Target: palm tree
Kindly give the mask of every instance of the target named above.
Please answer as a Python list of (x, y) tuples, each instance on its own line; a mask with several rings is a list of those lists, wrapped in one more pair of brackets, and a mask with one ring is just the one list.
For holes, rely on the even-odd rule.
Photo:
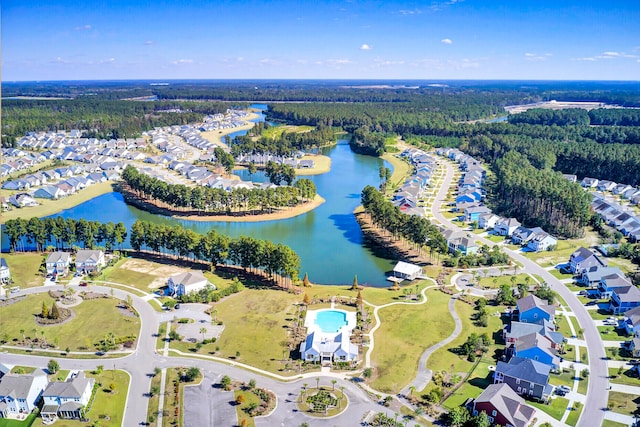
[(23, 340), (24, 342), (25, 340), (25, 331), (24, 329), (20, 329), (20, 332), (22, 336)]
[(204, 335), (207, 331), (207, 329), (203, 327), (201, 329), (200, 327), (200, 332), (202, 335), (202, 340), (204, 341), (205, 338)]
[(217, 309), (214, 308), (211, 312), (211, 314), (213, 318), (214, 323), (217, 323), (217, 316), (218, 312)]
[(43, 330), (40, 331), (45, 346), (47, 345), (45, 337), (45, 331)]
[(338, 381), (334, 379), (332, 380), (331, 381), (331, 382), (333, 386), (332, 391), (335, 391), (335, 385), (337, 382)]
[(319, 384), (320, 378), (318, 377), (316, 377), (316, 381), (317, 385), (316, 389), (320, 390), (319, 389)]

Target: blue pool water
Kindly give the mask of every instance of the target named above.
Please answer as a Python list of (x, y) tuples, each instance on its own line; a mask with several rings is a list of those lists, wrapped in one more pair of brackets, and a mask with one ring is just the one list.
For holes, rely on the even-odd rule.
[(338, 332), (342, 326), (347, 325), (346, 313), (339, 311), (330, 310), (328, 311), (322, 311), (317, 313), (316, 317), (315, 324), (318, 325), (323, 332), (328, 333)]

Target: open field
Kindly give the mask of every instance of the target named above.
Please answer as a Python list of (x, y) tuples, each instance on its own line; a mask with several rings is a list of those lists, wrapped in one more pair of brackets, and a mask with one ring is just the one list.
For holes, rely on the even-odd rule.
[(391, 177), (389, 181), (389, 189), (395, 188), (402, 184), (411, 171), (411, 167), (408, 163), (401, 159), (390, 153), (385, 153), (381, 158), (389, 162), (392, 166), (393, 171)]
[[(42, 332), (47, 343), (57, 343), (56, 348), (63, 349), (69, 347), (71, 351), (94, 351), (96, 343), (103, 339), (107, 333), (112, 332), (118, 337), (133, 335), (137, 336), (140, 328), (140, 321), (138, 317), (122, 315), (116, 307), (120, 301), (110, 298), (101, 298), (84, 301), (80, 304), (71, 308), (76, 315), (70, 319), (58, 325), (40, 326), (35, 321), (33, 316), (40, 313), (44, 301), (49, 308), (54, 301), (47, 293), (28, 296), (24, 299), (11, 305), (0, 307), (0, 330), (7, 334), (7, 345), (17, 345), (23, 339), (21, 331), (24, 331), (25, 338), (42, 338)], [(100, 328), (95, 327), (99, 324)]]
[[(96, 197), (113, 191), (112, 182), (105, 182), (92, 185), (77, 193), (57, 200), (40, 199), (36, 199), (41, 205), (31, 207), (15, 208), (2, 214), (1, 224), (10, 219), (22, 218), (41, 217), (52, 215), (66, 209), (71, 208)], [(7, 197), (14, 192), (6, 192), (6, 190), (0, 190), (0, 195)]]
[(560, 420), (566, 410), (569, 400), (565, 398), (561, 397), (554, 397), (548, 404), (540, 403), (541, 402), (527, 401), (526, 403), (546, 413), (555, 419)]
[(634, 368), (629, 369), (625, 368), (622, 369), (622, 373), (618, 376), (619, 368), (609, 368), (609, 376), (612, 383), (622, 384), (639, 387), (640, 385), (640, 379), (638, 375), (638, 371)]
[(520, 273), (515, 276), (509, 273), (513, 273), (513, 268), (509, 268), (505, 270), (505, 275), (500, 276), (496, 277), (484, 277), (480, 278), (479, 282), (480, 288), (491, 289), (499, 289), (501, 285), (506, 284), (510, 286), (513, 285), (529, 283), (530, 286), (536, 283), (529, 275), (524, 273)]
[(466, 382), (451, 395), (443, 404), (444, 408), (451, 409), (463, 405), (468, 398), (474, 398), (478, 396), (483, 392), (485, 388), (493, 382), (489, 368), (490, 365), (494, 365), (494, 361), (489, 361), (481, 360)]
[(44, 282), (44, 276), (38, 271), (43, 258), (47, 256), (46, 254), (41, 254), (33, 252), (26, 252), (24, 253), (3, 253), (2, 255), (6, 260), (11, 272), (11, 276), (14, 282), (11, 286), (18, 286), (22, 288), (42, 286)]
[(569, 426), (574, 426), (576, 425), (581, 413), (584, 406), (578, 402), (575, 402), (573, 408), (572, 406), (571, 411), (569, 415), (566, 420), (566, 424), (571, 425)]
[(435, 343), (447, 337), (454, 330), (454, 322), (448, 311), (447, 306), (450, 296), (437, 290), (430, 290), (426, 293), (428, 300), (426, 304), (413, 306), (405, 305), (395, 305), (383, 308), (379, 313), (382, 324), (375, 334), (375, 346), (371, 359), (377, 375), (372, 384), (375, 389), (385, 392), (395, 393), (408, 384), (417, 371), (418, 359), (424, 350)]
[(608, 406), (611, 411), (627, 415), (633, 415), (638, 408), (638, 404), (640, 404), (640, 397), (636, 395), (630, 394), (614, 391), (609, 391), (609, 397)]

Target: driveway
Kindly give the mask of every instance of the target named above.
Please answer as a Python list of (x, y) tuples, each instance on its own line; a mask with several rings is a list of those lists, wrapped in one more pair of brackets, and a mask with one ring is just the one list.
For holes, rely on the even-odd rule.
[(222, 375), (206, 372), (203, 381), (197, 386), (188, 386), (184, 388), (184, 402), (193, 402), (197, 404), (184, 404), (184, 424), (187, 426), (211, 426), (232, 427), (238, 424), (236, 413), (234, 398), (234, 393), (231, 391), (224, 391), (220, 388), (213, 386), (219, 384)]

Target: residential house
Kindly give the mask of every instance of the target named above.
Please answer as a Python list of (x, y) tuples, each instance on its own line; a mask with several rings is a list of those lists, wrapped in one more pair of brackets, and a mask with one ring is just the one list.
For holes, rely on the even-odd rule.
[(496, 425), (518, 427), (526, 427), (530, 425), (533, 419), (535, 413), (535, 409), (525, 404), (523, 398), (516, 394), (509, 385), (503, 383), (501, 384), (491, 384), (473, 401), (471, 409), (472, 415), (476, 416), (482, 412), (486, 413), (491, 423)]
[(519, 338), (533, 333), (537, 333), (548, 338), (552, 341), (554, 348), (559, 349), (563, 346), (564, 338), (562, 334), (556, 331), (556, 325), (550, 322), (545, 320), (539, 323), (531, 323), (512, 321), (503, 328), (503, 338), (507, 346), (514, 344)]
[(604, 192), (608, 192), (613, 191), (613, 190), (617, 185), (617, 183), (610, 181), (606, 180), (602, 180), (598, 182), (597, 186), (598, 190)]
[(57, 199), (64, 196), (65, 194), (63, 190), (53, 185), (47, 185), (40, 188), (35, 191), (33, 195), (36, 198)]
[(546, 337), (538, 333), (532, 333), (518, 338), (515, 343), (507, 346), (506, 351), (508, 355), (531, 359), (548, 365), (553, 369), (558, 369), (561, 361), (557, 355), (558, 349), (549, 337)]
[(83, 273), (88, 273), (98, 271), (106, 265), (104, 254), (104, 252), (100, 250), (89, 250), (83, 249), (77, 251), (76, 255), (75, 260), (76, 271)]
[(512, 357), (508, 363), (498, 361), (494, 375), (494, 384), (499, 384), (504, 383), (510, 386), (513, 391), (520, 395), (546, 402), (552, 394), (553, 386), (549, 384), (550, 366), (534, 360), (518, 357)]
[(83, 412), (90, 400), (95, 384), (95, 379), (91, 378), (86, 378), (84, 372), (80, 372), (63, 382), (52, 382), (47, 386), (42, 395), (43, 399), (43, 406), (40, 413), (44, 421), (55, 421), (57, 417), (64, 419), (80, 419), (84, 417)]
[(514, 244), (526, 245), (530, 239), (534, 237), (537, 232), (542, 232), (543, 230), (538, 227), (531, 229), (521, 226), (514, 231), (511, 237)]
[[(636, 336), (634, 336), (634, 337), (628, 344), (628, 348), (634, 358), (640, 358), (640, 338)], [(636, 369), (638, 369), (638, 367), (636, 364)]]
[(574, 183), (577, 182), (577, 176), (573, 174), (563, 174), (563, 178), (567, 179), (569, 181)]
[(213, 286), (209, 282), (204, 276), (201, 271), (192, 271), (172, 276), (168, 279), (168, 287), (169, 295), (174, 296), (186, 295), (190, 293), (199, 291), (209, 285)]
[(464, 213), (464, 218), (465, 222), (469, 222), (478, 221), (481, 214), (491, 213), (491, 211), (488, 207), (484, 206), (476, 206), (472, 207), (465, 208)]
[(554, 322), (555, 311), (555, 307), (542, 300), (534, 295), (530, 294), (523, 298), (517, 300), (518, 319), (520, 322), (533, 323), (540, 323), (544, 321)]
[(533, 237), (530, 238), (527, 244), (527, 248), (535, 252), (537, 252), (549, 250), (557, 245), (557, 239), (549, 234), (541, 230), (535, 231)]
[(40, 369), (36, 369), (31, 374), (6, 374), (0, 380), (0, 418), (6, 418), (20, 414), (29, 414), (36, 408), (36, 404), (48, 383), (47, 375)]
[(442, 233), (447, 242), (449, 252), (452, 253), (460, 252), (463, 255), (468, 255), (477, 253), (478, 249), (478, 246), (475, 241), (471, 235), (464, 232), (459, 232), (451, 230), (443, 230)]
[(598, 267), (589, 271), (583, 272), (578, 282), (586, 286), (591, 288), (598, 287), (603, 277), (614, 274), (624, 276), (618, 267)]
[(515, 218), (504, 218), (498, 221), (497, 221), (494, 227), (494, 232), (499, 235), (504, 236), (512, 236), (513, 232), (521, 225)]
[(640, 290), (625, 277), (616, 276), (610, 279), (606, 276), (601, 279), (601, 284), (599, 288), (601, 291), (601, 295), (610, 295), (609, 309), (613, 314), (618, 315), (624, 313), (633, 308), (640, 306)]
[(24, 207), (28, 207), (37, 206), (38, 202), (30, 195), (26, 193), (18, 193), (9, 197), (9, 202), (15, 206), (19, 208)]
[(11, 276), (10, 268), (7, 263), (6, 258), (2, 257), (0, 259), (0, 283), (4, 283), (8, 282)]
[(502, 218), (490, 212), (487, 213), (480, 214), (478, 220), (478, 227), (481, 229), (493, 229), (498, 221)]
[(607, 267), (607, 261), (602, 258), (587, 248), (581, 247), (572, 253), (569, 260), (568, 269), (575, 275), (581, 275), (585, 272), (594, 269), (602, 267)]
[(57, 251), (51, 253), (47, 258), (46, 262), (46, 266), (47, 274), (50, 274), (62, 276), (66, 276), (68, 273), (71, 260), (71, 255), (67, 252), (63, 252)]
[(303, 360), (310, 362), (352, 361), (356, 360), (358, 353), (357, 345), (350, 343), (350, 333), (344, 328), (337, 334), (332, 334), (325, 336), (320, 329), (315, 330), (307, 335), (306, 340), (300, 345), (300, 352)]
[(624, 326), (628, 334), (636, 337), (640, 337), (640, 307), (636, 307), (626, 311), (624, 314)]
[(581, 181), (580, 185), (585, 188), (596, 188), (598, 185), (598, 179), (586, 177)]

